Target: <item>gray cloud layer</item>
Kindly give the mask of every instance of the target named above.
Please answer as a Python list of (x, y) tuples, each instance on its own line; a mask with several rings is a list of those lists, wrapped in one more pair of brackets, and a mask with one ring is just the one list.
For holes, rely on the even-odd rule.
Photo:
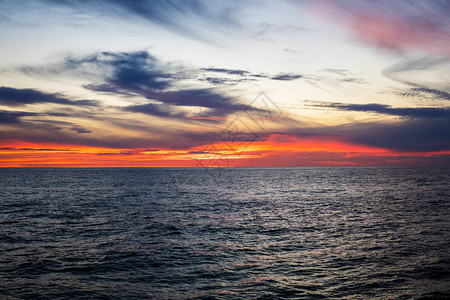
[(335, 109), (345, 111), (366, 112), (377, 113), (387, 115), (397, 116), (414, 119), (417, 118), (427, 119), (436, 118), (450, 118), (450, 108), (423, 107), (405, 108), (395, 108), (389, 105), (378, 104), (374, 103), (366, 104), (352, 104), (336, 103), (317, 101), (310, 101), (310, 106), (314, 107), (327, 108)]
[(50, 103), (66, 105), (91, 106), (97, 106), (99, 102), (92, 100), (83, 100), (73, 101), (66, 98), (59, 94), (52, 94), (46, 93), (33, 89), (19, 89), (8, 87), (0, 87), (0, 105), (13, 106), (21, 106), (29, 104), (46, 103)]

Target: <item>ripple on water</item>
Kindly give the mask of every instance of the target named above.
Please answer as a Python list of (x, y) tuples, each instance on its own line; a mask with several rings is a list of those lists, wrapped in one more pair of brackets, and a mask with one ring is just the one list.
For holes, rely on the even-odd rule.
[[(449, 169), (377, 168), (287, 168), (257, 169), (229, 169), (207, 172), (195, 169), (0, 169), (2, 197), (0, 207), (0, 297), (50, 299), (56, 298), (217, 299), (295, 299), (342, 298), (425, 299), (450, 298), (450, 260), (448, 254), (450, 235)], [(181, 175), (189, 179), (178, 185), (173, 179)]]

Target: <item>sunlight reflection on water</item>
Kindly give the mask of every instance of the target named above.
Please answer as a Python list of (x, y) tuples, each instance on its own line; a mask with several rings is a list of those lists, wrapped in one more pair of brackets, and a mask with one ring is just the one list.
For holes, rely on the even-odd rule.
[[(450, 169), (376, 168), (273, 168), (269, 169), (220, 169), (220, 181), (203, 176), (199, 169), (0, 169), (2, 195), (0, 223), (1, 230), (0, 295), (23, 298), (63, 298), (72, 295), (81, 297), (192, 298), (228, 299), (233, 298), (350, 298), (375, 296), (381, 298), (449, 296), (449, 262), (448, 249), (450, 237), (449, 198)], [(181, 185), (174, 183), (173, 177), (180, 174), (191, 178)]]

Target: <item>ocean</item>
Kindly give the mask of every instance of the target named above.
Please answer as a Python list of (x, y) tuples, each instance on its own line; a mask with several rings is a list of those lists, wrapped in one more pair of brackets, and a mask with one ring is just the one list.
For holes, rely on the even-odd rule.
[(0, 169), (0, 298), (21, 299), (328, 299), (450, 299), (450, 168), (342, 168), (114, 168), (80, 169), (60, 168)]

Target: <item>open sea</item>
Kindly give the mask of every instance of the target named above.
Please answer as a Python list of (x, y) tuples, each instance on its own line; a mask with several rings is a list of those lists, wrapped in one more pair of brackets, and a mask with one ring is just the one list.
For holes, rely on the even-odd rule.
[(450, 299), (450, 168), (142, 168), (69, 169), (45, 168), (21, 169), (0, 169), (0, 299), (15, 299), (272, 299)]

